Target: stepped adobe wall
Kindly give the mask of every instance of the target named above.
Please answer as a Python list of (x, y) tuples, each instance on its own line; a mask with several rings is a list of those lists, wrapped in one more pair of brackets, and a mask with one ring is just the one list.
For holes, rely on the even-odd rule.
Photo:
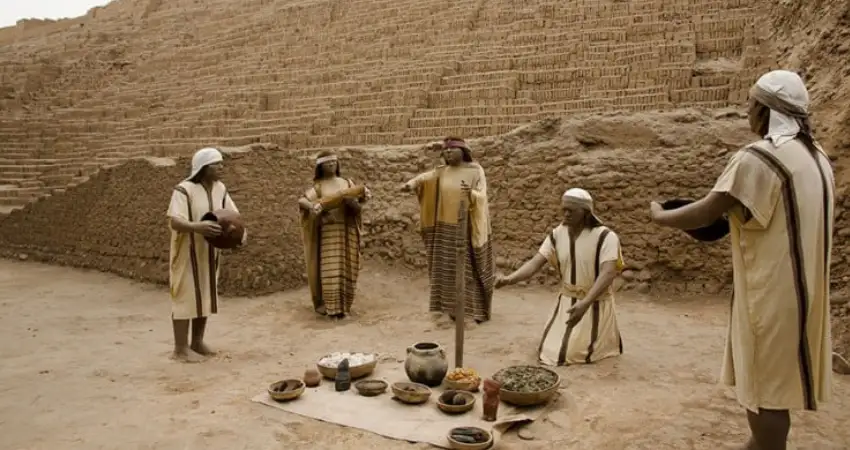
[(228, 146), (265, 142), (289, 149), (358, 145), (394, 145), (418, 143), (450, 134), (471, 137), (497, 135), (542, 118), (592, 112), (666, 110), (692, 106), (710, 108), (738, 105), (746, 98), (746, 88), (769, 62), (769, 53), (758, 33), (754, 3), (741, 0), (584, 0), (565, 2), (546, 0), (314, 0), (272, 1), (117, 0), (78, 19), (47, 24), (23, 24), (12, 32), (0, 32), (0, 203), (13, 207), (84, 181), (101, 167), (132, 157), (185, 155), (209, 143)]
[[(753, 79), (777, 62), (804, 71), (812, 97), (818, 136), (834, 157), (839, 187), (832, 285), (839, 298), (850, 276), (846, 268), (850, 224), (845, 155), (850, 149), (849, 109), (850, 5), (843, 1), (643, 0), (512, 1), (508, 0), (309, 0), (275, 1), (117, 0), (80, 18), (57, 21), (28, 20), (0, 31), (0, 213), (40, 200), (0, 221), (0, 253), (116, 272), (134, 278), (164, 283), (167, 276), (167, 232), (163, 218), (169, 187), (185, 173), (186, 156), (201, 146), (269, 143), (229, 157), (228, 181), (251, 226), (252, 246), (227, 256), (222, 287), (228, 294), (254, 294), (303, 285), (294, 201), (310, 171), (305, 148), (363, 145), (378, 147), (343, 150), (348, 173), (374, 187), (377, 199), (367, 212), (364, 253), (374, 258), (400, 259), (421, 267), (423, 250), (415, 233), (415, 205), (392, 191), (398, 181), (433, 164), (434, 158), (403, 146), (451, 134), (467, 137), (498, 136), (475, 141), (476, 152), (491, 179), (498, 265), (505, 271), (533, 252), (544, 229), (558, 221), (552, 206), (561, 188), (578, 183), (596, 194), (603, 215), (622, 236), (629, 267), (620, 281), (628, 289), (643, 289), (662, 280), (670, 287), (699, 293), (719, 291), (729, 280), (726, 244), (698, 245), (675, 232), (646, 224), (646, 202), (659, 197), (698, 195), (708, 187), (731, 149), (751, 139), (740, 119), (713, 120), (699, 113), (595, 117), (582, 122), (585, 113), (740, 106)], [(833, 307), (836, 350), (845, 354), (850, 346), (850, 303), (839, 302)], [(121, 161), (145, 156), (178, 156), (176, 166), (167, 159)], [(565, 123), (534, 122), (551, 117), (566, 117)], [(518, 125), (536, 123), (501, 136)]]
[[(679, 232), (654, 226), (647, 219), (650, 200), (701, 195), (712, 185), (732, 151), (753, 139), (743, 119), (733, 113), (717, 120), (696, 110), (636, 117), (619, 115), (541, 121), (500, 136), (472, 140), (473, 154), (487, 172), (497, 266), (507, 272), (534, 254), (548, 230), (560, 221), (559, 197), (567, 187), (582, 186), (594, 194), (599, 215), (621, 236), (628, 268), (622, 279), (626, 289), (646, 290), (662, 281), (669, 288), (697, 293), (720, 292), (731, 279), (727, 242), (699, 244)], [(114, 272), (134, 278), (163, 283), (167, 281), (168, 233), (165, 214), (172, 187), (187, 174), (188, 158), (184, 157), (165, 167), (160, 161), (136, 160), (98, 173), (90, 181), (58, 195), (31, 204), (0, 221), (0, 248), (8, 256), (20, 256)], [(296, 200), (310, 184), (312, 175), (311, 151), (286, 151), (272, 145), (256, 145), (254, 150), (229, 154), (225, 170), (225, 180), (250, 229), (250, 245), (226, 256), (221, 287), (228, 294), (255, 294), (304, 285), (304, 268)], [(425, 267), (424, 249), (417, 231), (418, 209), (414, 196), (397, 192), (402, 182), (438, 163), (438, 154), (412, 146), (340, 149), (343, 174), (369, 186), (375, 194), (364, 216), (364, 254), (371, 259), (402, 261), (423, 271)]]

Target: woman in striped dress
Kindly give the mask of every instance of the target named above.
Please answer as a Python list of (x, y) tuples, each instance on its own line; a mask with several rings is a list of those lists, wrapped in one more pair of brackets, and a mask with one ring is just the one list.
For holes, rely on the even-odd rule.
[[(316, 160), (313, 184), (299, 201), (307, 274), (314, 308), (317, 313), (339, 319), (349, 313), (355, 297), (356, 285), (360, 267), (361, 218), (362, 206), (370, 197), (369, 190), (364, 188), (359, 196), (346, 195), (347, 190), (355, 187), (352, 180), (342, 177), (337, 155), (327, 151), (319, 154)], [(342, 197), (340, 201), (326, 201), (338, 197)]]

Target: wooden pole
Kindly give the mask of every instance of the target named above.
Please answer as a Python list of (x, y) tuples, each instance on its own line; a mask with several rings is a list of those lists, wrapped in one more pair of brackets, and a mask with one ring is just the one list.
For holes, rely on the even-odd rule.
[[(456, 266), (455, 275), (456, 279), (455, 316), (456, 335), (455, 340), (455, 364), (458, 368), (463, 367), (464, 339), (465, 323), (465, 271), (467, 258), (468, 220), (467, 199), (465, 193), (461, 196), (458, 213), (458, 230), (456, 242)], [(464, 188), (466, 184), (462, 182)]]

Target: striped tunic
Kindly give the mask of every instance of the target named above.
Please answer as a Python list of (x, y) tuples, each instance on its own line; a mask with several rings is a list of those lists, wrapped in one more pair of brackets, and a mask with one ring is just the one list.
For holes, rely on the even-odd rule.
[[(172, 303), (172, 319), (181, 320), (205, 317), (218, 312), (218, 277), (220, 257), (220, 251), (208, 244), (202, 235), (191, 233), (182, 233), (171, 229), (170, 250), (170, 275), (169, 280)], [(239, 212), (223, 183), (215, 182), (210, 192), (201, 184), (188, 181), (183, 181), (174, 188), (167, 215), (191, 222), (198, 221), (205, 213), (224, 208)]]
[(734, 292), (722, 376), (723, 383), (734, 387), (739, 402), (751, 412), (760, 408), (779, 410), (816, 410), (821, 402), (829, 401), (831, 385), (831, 349), (829, 303), (829, 272), (834, 214), (834, 178), (828, 157), (820, 152), (813, 154), (796, 138), (776, 147), (769, 140), (760, 141), (741, 150), (732, 157), (712, 191), (733, 195), (743, 207), (736, 207), (730, 214), (734, 277)]
[[(362, 213), (352, 211), (343, 204), (322, 212), (321, 216), (315, 217), (305, 211), (300, 212), (307, 274), (314, 310), (321, 313), (333, 316), (349, 314), (356, 296), (356, 286), (360, 270)], [(309, 201), (314, 202), (337, 195), (348, 188), (354, 187), (353, 180), (338, 177), (334, 179), (316, 183), (303, 194)]]
[[(458, 265), (457, 251), (459, 245), (465, 247), (465, 263), (463, 268), (465, 291), (465, 316), (480, 322), (490, 320), (494, 280), (494, 262), (491, 243), (491, 229), (487, 196), (487, 184), (483, 169), (476, 163), (468, 163), (457, 167), (445, 166), (420, 174), (411, 181), (417, 193), (420, 205), (420, 231), (426, 248), (429, 270), (430, 292), (429, 310), (433, 312), (444, 312), (453, 315), (457, 293), (456, 280)], [(471, 188), (468, 210), (467, 231), (460, 233), (458, 212), (462, 193), (461, 188), (462, 182)]]

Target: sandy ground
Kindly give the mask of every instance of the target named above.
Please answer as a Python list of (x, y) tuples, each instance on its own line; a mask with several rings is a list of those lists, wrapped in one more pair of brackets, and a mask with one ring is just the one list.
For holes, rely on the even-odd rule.
[[(335, 350), (360, 349), (403, 357), (406, 346), (421, 340), (435, 340), (452, 348), (453, 330), (434, 329), (426, 312), (427, 282), (370, 266), (363, 274), (357, 316), (336, 325), (313, 316), (304, 290), (254, 299), (230, 299), (210, 324), (209, 340), (222, 354), (202, 364), (186, 365), (169, 360), (171, 340), (167, 295), (163, 288), (138, 284), (107, 275), (27, 263), (0, 260), (0, 449), (155, 449), (159, 450), (320, 449), (396, 449), (429, 448), (292, 415), (249, 401), (273, 380), (302, 374), (322, 354)], [(500, 447), (504, 449), (721, 449), (725, 443), (745, 440), (745, 418), (733, 398), (715, 382), (721, 360), (727, 299), (650, 300), (621, 297), (619, 315), (624, 332), (626, 355), (591, 366), (558, 369), (569, 384), (557, 409), (529, 427), (536, 440), (524, 441), (511, 432)], [(506, 364), (534, 361), (534, 349), (553, 296), (543, 288), (519, 288), (498, 292), (493, 320), (468, 332), (469, 357), (493, 359)], [(792, 439), (798, 449), (825, 450), (850, 448), (850, 378), (837, 376), (833, 402), (817, 413), (795, 415)]]

